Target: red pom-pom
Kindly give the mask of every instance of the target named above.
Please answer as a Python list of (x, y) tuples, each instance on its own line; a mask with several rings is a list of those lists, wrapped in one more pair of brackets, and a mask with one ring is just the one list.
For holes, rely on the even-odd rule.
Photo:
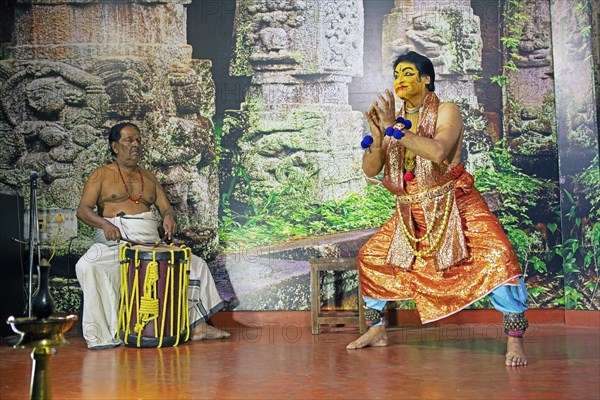
[(415, 176), (414, 175), (411, 171), (406, 171), (404, 175), (404, 181), (408, 181), (406, 182), (413, 180)]

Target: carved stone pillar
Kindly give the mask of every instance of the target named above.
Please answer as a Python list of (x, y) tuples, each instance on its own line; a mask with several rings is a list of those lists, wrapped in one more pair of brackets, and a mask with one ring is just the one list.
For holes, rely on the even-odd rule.
[(209, 245), (216, 241), (218, 198), (218, 182), (214, 156), (215, 148), (211, 118), (214, 113), (214, 84), (210, 74), (211, 61), (191, 59), (192, 49), (186, 42), (186, 0), (138, 0), (117, 2), (86, 0), (17, 0), (15, 30), (11, 52), (13, 59), (0, 61), (0, 101), (3, 113), (0, 123), (0, 136), (10, 144), (3, 150), (0, 169), (0, 189), (24, 192), (27, 188), (23, 181), (33, 169), (41, 173), (40, 207), (76, 208), (84, 182), (94, 169), (110, 160), (105, 129), (120, 121), (131, 120), (140, 126), (145, 149), (142, 164), (156, 173), (177, 213), (180, 230), (195, 244)]
[[(361, 113), (353, 111), (348, 104), (348, 87), (351, 77), (362, 73), (363, 12), (361, 0), (282, 0), (277, 2), (264, 0), (240, 0), (237, 5), (236, 26), (236, 48), (230, 71), (232, 75), (252, 75), (252, 81), (241, 110), (229, 112), (225, 122), (226, 141), (235, 145), (240, 152), (239, 165), (248, 174), (253, 196), (263, 197), (273, 191), (279, 191), (291, 185), (296, 189), (301, 181), (308, 192), (304, 194), (319, 200), (338, 198), (348, 190), (356, 190), (365, 185), (360, 166), (361, 152), (359, 144), (364, 131)], [(237, 185), (234, 196), (238, 201), (249, 201), (244, 185)]]
[(562, 249), (566, 249), (563, 258), (565, 309), (580, 309), (599, 310), (600, 304), (597, 286), (588, 284), (597, 279), (598, 273), (598, 196), (600, 185), (598, 180), (600, 139), (600, 119), (597, 114), (600, 93), (595, 91), (600, 77), (594, 73), (600, 62), (597, 57), (598, 43), (598, 29), (593, 12), (598, 11), (598, 6), (586, 1), (569, 2), (555, 0), (550, 3), (556, 101), (557, 133), (559, 155), (559, 169)]
[[(507, 13), (517, 12), (527, 16), (527, 20), (517, 21), (521, 24), (522, 36), (515, 50), (506, 55), (509, 62), (513, 62), (518, 70), (505, 72), (508, 78), (505, 88), (505, 97), (511, 100), (504, 103), (504, 137), (513, 156), (514, 164), (522, 169), (525, 173), (551, 179), (557, 179), (558, 171), (555, 113), (553, 67), (549, 1), (524, 0), (523, 9), (513, 9), (511, 4), (507, 3)], [(512, 37), (510, 29), (518, 28), (506, 22), (504, 37)]]
[(383, 32), (383, 60), (385, 71), (391, 71), (392, 63), (397, 56), (412, 50), (431, 58), (436, 74), (436, 92), (440, 98), (456, 101), (463, 100), (476, 106), (473, 75), (481, 70), (481, 54), (482, 44), (479, 17), (474, 15), (469, 0), (458, 0), (443, 2), (436, 0), (396, 0), (391, 13), (385, 16)]

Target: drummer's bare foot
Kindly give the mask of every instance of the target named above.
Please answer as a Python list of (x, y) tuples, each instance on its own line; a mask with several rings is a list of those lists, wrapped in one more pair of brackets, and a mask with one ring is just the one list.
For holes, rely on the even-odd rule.
[(347, 345), (346, 349), (358, 349), (370, 346), (373, 347), (382, 347), (388, 345), (388, 341), (387, 336), (384, 325), (379, 326), (374, 326), (369, 329), (366, 333), (361, 336), (356, 340)]
[(230, 333), (225, 331), (220, 330), (206, 323), (203, 323), (193, 328), (191, 336), (191, 340), (194, 341), (214, 339), (228, 338), (230, 335)]
[(516, 366), (527, 365), (527, 359), (524, 350), (523, 337), (518, 337), (508, 336), (507, 349), (505, 365), (508, 366)]

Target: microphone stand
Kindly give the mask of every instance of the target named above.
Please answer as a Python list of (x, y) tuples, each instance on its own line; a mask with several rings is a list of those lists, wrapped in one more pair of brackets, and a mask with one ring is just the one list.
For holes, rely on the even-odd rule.
[[(38, 265), (40, 262), (41, 258), (39, 227), (37, 204), (37, 183), (38, 175), (35, 171), (30, 174), (30, 199), (29, 222), (29, 274), (28, 297), (28, 317), (32, 318), (32, 281), (34, 258), (34, 248), (37, 247), (38, 259)], [(35, 239), (34, 236), (34, 223), (35, 225)]]

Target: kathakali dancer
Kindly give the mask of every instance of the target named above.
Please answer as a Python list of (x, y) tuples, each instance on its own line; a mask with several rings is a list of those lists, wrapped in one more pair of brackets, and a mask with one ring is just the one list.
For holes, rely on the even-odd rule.
[(396, 213), (359, 251), (359, 277), (361, 281), (369, 329), (366, 333), (348, 345), (349, 350), (371, 346), (384, 346), (388, 345), (383, 310), (388, 301), (413, 299), (423, 323), (433, 322), (457, 312), (487, 295), (496, 309), (504, 314), (503, 325), (508, 338), (505, 364), (509, 366), (527, 365), (523, 344), (523, 335), (529, 323), (525, 317), (527, 294), (520, 266), (513, 248), (497, 219), (492, 213), (475, 187), (473, 177), (462, 168), (461, 155), (464, 128), (459, 108), (453, 103), (441, 102), (434, 92), (435, 72), (430, 60), (414, 51), (397, 58), (393, 66), (395, 95), (402, 101), (397, 114), (394, 95), (390, 90), (379, 96), (365, 115), (372, 133), (363, 139), (363, 171), (370, 178), (384, 170), (383, 185), (396, 196)]

